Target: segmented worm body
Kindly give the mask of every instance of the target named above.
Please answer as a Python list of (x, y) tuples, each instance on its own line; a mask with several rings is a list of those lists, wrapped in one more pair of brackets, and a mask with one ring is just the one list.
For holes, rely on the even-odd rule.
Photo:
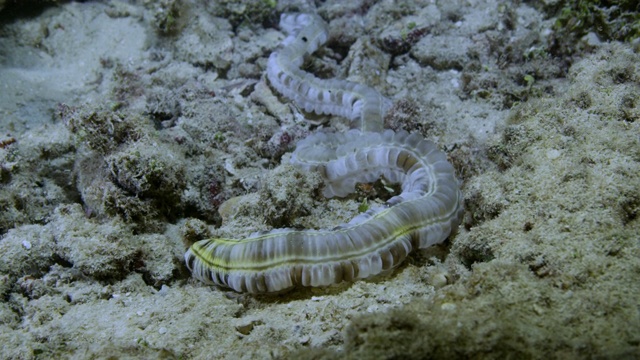
[(325, 182), (324, 196), (329, 197), (343, 197), (354, 191), (356, 183), (374, 181), (383, 176), (389, 183), (401, 183), (401, 193), (388, 200), (383, 206), (373, 207), (346, 223), (330, 230), (308, 230), (278, 229), (263, 233), (256, 233), (244, 239), (214, 238), (195, 242), (185, 254), (186, 263), (196, 278), (240, 292), (258, 293), (275, 292), (297, 286), (325, 286), (345, 281), (367, 278), (392, 269), (403, 261), (413, 249), (427, 247), (444, 241), (459, 224), (462, 213), (462, 198), (452, 166), (447, 162), (446, 155), (420, 136), (402, 131), (382, 130), (382, 119), (391, 102), (370, 87), (341, 80), (322, 80), (299, 69), (304, 56), (316, 50), (327, 39), (327, 27), (323, 20), (313, 14), (282, 15), (281, 26), (291, 34), (283, 42), (284, 48), (272, 54), (269, 60), (267, 74), (273, 87), (307, 111), (344, 116), (353, 120), (356, 128), (342, 134), (317, 133), (299, 142), (291, 160), (294, 165), (310, 171), (319, 171)]
[(351, 127), (365, 131), (380, 132), (383, 128), (383, 117), (392, 104), (390, 100), (381, 95), (378, 91), (365, 85), (338, 79), (320, 79), (300, 69), (306, 56), (314, 52), (327, 40), (328, 32), (326, 23), (317, 15), (303, 14), (291, 14), (281, 16), (280, 26), (289, 32), (289, 36), (283, 41), (284, 48), (271, 54), (268, 61), (267, 76), (273, 87), (286, 97), (292, 100), (307, 112), (315, 112), (319, 114), (329, 114), (341, 116), (352, 120)]

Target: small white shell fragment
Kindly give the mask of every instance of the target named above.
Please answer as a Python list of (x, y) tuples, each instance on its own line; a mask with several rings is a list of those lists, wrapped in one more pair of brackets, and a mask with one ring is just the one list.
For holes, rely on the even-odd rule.
[(441, 306), (441, 308), (442, 310), (452, 312), (456, 310), (457, 308), (456, 304), (450, 303), (443, 303)]
[(559, 150), (555, 149), (551, 149), (546, 152), (546, 156), (549, 160), (553, 160), (558, 158), (559, 156), (560, 158), (561, 153)]

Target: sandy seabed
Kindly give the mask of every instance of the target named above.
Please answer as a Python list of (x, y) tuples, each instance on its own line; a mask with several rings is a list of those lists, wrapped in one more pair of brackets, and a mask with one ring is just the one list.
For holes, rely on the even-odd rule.
[[(307, 358), (312, 359), (451, 358), (637, 358), (640, 353), (640, 86), (640, 55), (632, 43), (602, 42), (592, 33), (576, 40), (574, 53), (553, 54), (556, 19), (543, 12), (545, 2), (517, 3), (502, 1), (327, 1), (316, 5), (301, 1), (230, 1), (208, 2), (166, 0), (157, 2), (97, 2), (45, 4), (35, 12), (24, 9), (37, 5), (5, 4), (0, 16), (0, 357), (7, 359), (62, 358), (191, 358), (200, 359)], [(446, 151), (458, 174), (465, 197), (465, 218), (457, 234), (438, 247), (415, 253), (390, 276), (320, 289), (300, 289), (273, 296), (248, 296), (206, 286), (192, 279), (182, 257), (191, 242), (211, 236), (240, 237), (255, 231), (283, 227), (331, 227), (351, 219), (367, 197), (376, 202), (376, 193), (359, 193), (347, 199), (323, 199), (318, 175), (301, 173), (287, 164), (295, 142), (322, 128), (344, 132), (348, 125), (343, 119), (304, 114), (273, 91), (264, 78), (266, 59), (284, 37), (276, 25), (280, 12), (315, 11), (331, 25), (330, 41), (307, 61), (305, 69), (326, 78), (344, 78), (374, 86), (395, 102), (385, 126), (420, 133)]]

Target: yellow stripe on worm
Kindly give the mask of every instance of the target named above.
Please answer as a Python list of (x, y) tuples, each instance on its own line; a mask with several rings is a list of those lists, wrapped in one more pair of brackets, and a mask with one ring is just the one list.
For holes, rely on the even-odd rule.
[(443, 241), (458, 224), (462, 213), (461, 196), (452, 166), (447, 162), (445, 154), (437, 150), (435, 145), (416, 134), (387, 130), (382, 133), (363, 133), (358, 130), (351, 130), (344, 134), (315, 134), (300, 142), (292, 159), (296, 165), (321, 172), (327, 184), (325, 196), (342, 196), (354, 191), (356, 182), (368, 182), (383, 176), (390, 181), (402, 183), (402, 192), (387, 201), (386, 206), (373, 208), (357, 216), (351, 221), (332, 230), (302, 230), (280, 229), (263, 234), (255, 234), (243, 240), (211, 239), (196, 242), (185, 255), (186, 262), (196, 278), (241, 292), (259, 293), (280, 291), (297, 285), (308, 286), (322, 286), (372, 276), (391, 269), (403, 261), (411, 249), (427, 247)]
[[(348, 82), (320, 80), (297, 69), (301, 64), (304, 53), (312, 52), (326, 40), (326, 25), (315, 15), (283, 15), (281, 23), (297, 34), (285, 40), (285, 47), (279, 55), (271, 56), (267, 72), (275, 73), (285, 95), (305, 107), (313, 98), (318, 100), (307, 107), (314, 111), (361, 118), (359, 125), (366, 130), (352, 130), (342, 134), (317, 133), (299, 142), (291, 160), (293, 164), (305, 169), (319, 171), (325, 180), (325, 197), (344, 196), (354, 191), (356, 182), (371, 182), (382, 176), (390, 182), (402, 184), (402, 192), (388, 200), (384, 206), (376, 207), (331, 230), (303, 230), (279, 229), (264, 233), (253, 234), (245, 239), (209, 239), (195, 242), (185, 255), (185, 261), (195, 277), (209, 283), (231, 288), (239, 292), (262, 293), (279, 291), (296, 286), (321, 286), (370, 277), (393, 268), (403, 261), (412, 249), (427, 247), (444, 241), (459, 224), (462, 213), (462, 198), (452, 166), (447, 162), (445, 153), (437, 150), (435, 145), (416, 134), (387, 130), (381, 133), (367, 130), (382, 128), (382, 107), (368, 102), (371, 98), (387, 100), (380, 95), (372, 96), (373, 89), (359, 86), (334, 87)], [(332, 103), (336, 98), (318, 96), (322, 94), (343, 94), (342, 102)], [(288, 64), (282, 55), (292, 56), (293, 61)], [(290, 92), (303, 95), (299, 97), (289, 96)]]

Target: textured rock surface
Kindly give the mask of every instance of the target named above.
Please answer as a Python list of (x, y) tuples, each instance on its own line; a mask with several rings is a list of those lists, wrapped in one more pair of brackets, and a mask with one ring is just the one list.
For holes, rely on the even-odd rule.
[[(395, 102), (386, 126), (417, 131), (446, 151), (461, 178), (467, 212), (459, 234), (444, 246), (413, 256), (389, 277), (325, 289), (300, 291), (269, 298), (246, 298), (193, 282), (181, 259), (187, 244), (209, 236), (229, 236), (273, 228), (283, 221), (281, 198), (297, 199), (293, 207), (312, 209), (285, 221), (295, 226), (326, 228), (352, 218), (364, 201), (384, 199), (384, 185), (364, 186), (357, 195), (344, 201), (324, 199), (313, 175), (299, 179), (283, 165), (297, 142), (322, 125), (343, 132), (349, 125), (339, 118), (308, 117), (273, 94), (263, 78), (267, 57), (283, 38), (275, 25), (281, 11), (310, 10), (308, 2), (198, 2), (168, 0), (148, 3), (64, 3), (3, 20), (0, 42), (0, 338), (3, 358), (135, 357), (231, 358), (307, 357), (344, 358), (505, 357), (630, 358), (638, 353), (640, 321), (636, 305), (640, 296), (639, 192), (639, 57), (632, 44), (606, 44), (600, 32), (559, 43), (555, 16), (544, 2), (522, 3), (486, 1), (457, 2), (325, 1), (317, 10), (332, 29), (328, 46), (308, 60), (304, 68), (320, 76), (367, 81)], [(453, 48), (462, 68), (436, 69), (415, 55), (429, 39), (465, 38), (465, 49)], [(255, 193), (239, 203), (223, 227), (217, 209), (228, 199)], [(374, 58), (389, 58), (389, 66), (370, 77), (369, 51), (374, 49)], [(182, 40), (193, 36), (208, 42), (188, 53), (178, 53)], [(206, 62), (214, 44), (220, 45), (218, 57)], [(289, 196), (281, 184), (298, 183)]]

